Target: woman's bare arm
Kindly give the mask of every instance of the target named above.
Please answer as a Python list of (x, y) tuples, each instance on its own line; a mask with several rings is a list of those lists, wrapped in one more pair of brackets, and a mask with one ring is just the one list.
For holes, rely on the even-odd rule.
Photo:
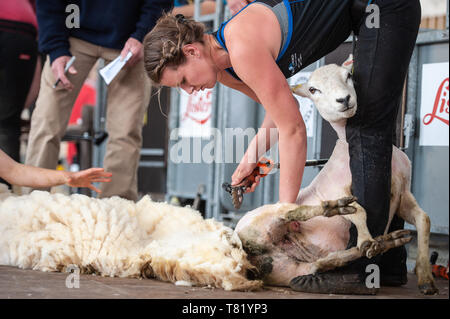
[[(257, 160), (260, 157), (272, 147), (271, 142), (273, 143), (277, 138), (270, 139), (271, 129), (275, 129), (276, 125), (266, 112), (264, 120), (258, 132), (259, 137), (260, 136), (265, 133), (265, 143), (262, 148), (260, 143), (258, 148), (257, 140), (258, 140), (258, 136), (255, 136), (248, 148), (246, 154), (246, 158), (248, 153), (253, 154), (257, 154), (256, 156)], [(256, 102), (260, 104), (259, 100), (255, 93), (244, 83), (234, 78), (226, 71), (222, 71), (221, 73), (219, 82), (229, 87), (237, 90), (243, 93)]]
[(72, 187), (87, 187), (99, 193), (102, 191), (95, 187), (91, 183), (98, 182), (109, 182), (112, 175), (111, 173), (104, 172), (104, 168), (93, 168), (77, 172), (69, 172), (46, 169), (20, 164), (11, 159), (7, 154), (0, 150), (0, 177), (4, 179), (10, 184), (18, 186), (25, 186), (33, 188), (46, 188), (59, 185), (66, 184)]
[[(264, 120), (256, 135), (252, 140), (247, 149), (240, 163), (249, 163), (254, 165), (246, 165), (248, 170), (253, 170), (259, 158), (273, 146), (278, 140), (278, 135), (275, 124), (266, 111)], [(260, 104), (259, 100), (255, 93), (244, 83), (234, 78), (227, 71), (222, 71), (219, 82), (227, 86), (237, 90), (245, 94), (256, 102)], [(241, 182), (242, 178), (238, 166), (238, 169), (232, 177), (232, 184), (234, 185)], [(253, 192), (258, 185), (261, 178), (257, 177), (254, 184), (245, 192)]]
[[(256, 28), (247, 28), (246, 32), (242, 32), (242, 25), (236, 23), (225, 29), (225, 35), (232, 65), (238, 75), (256, 95), (279, 130), (279, 144), (281, 168), (280, 185), (280, 202), (295, 202), (300, 188), (306, 157), (306, 129), (296, 101), (284, 76), (276, 64), (271, 45), (260, 35), (262, 31)], [(251, 21), (251, 17), (247, 16), (247, 26)]]
[(258, 98), (254, 92), (244, 83), (236, 79), (227, 72), (227, 71), (224, 70), (220, 72), (219, 78), (219, 82), (229, 87), (239, 91), (247, 96), (256, 102), (260, 104), (260, 102)]

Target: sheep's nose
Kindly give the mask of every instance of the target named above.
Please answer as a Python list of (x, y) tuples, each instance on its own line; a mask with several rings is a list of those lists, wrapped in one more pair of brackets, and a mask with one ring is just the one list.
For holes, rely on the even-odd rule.
[(352, 96), (348, 95), (344, 98), (338, 99), (336, 99), (337, 102), (342, 104), (346, 106), (347, 107), (349, 106), (349, 102), (351, 97)]

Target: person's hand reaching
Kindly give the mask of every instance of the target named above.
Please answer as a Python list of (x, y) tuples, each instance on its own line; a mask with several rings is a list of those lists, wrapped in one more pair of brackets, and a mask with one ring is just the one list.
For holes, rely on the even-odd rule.
[(66, 184), (71, 187), (86, 187), (98, 193), (101, 193), (101, 190), (95, 187), (92, 183), (99, 182), (110, 182), (112, 174), (107, 172), (105, 172), (103, 168), (92, 168), (77, 172), (72, 172), (68, 174)]

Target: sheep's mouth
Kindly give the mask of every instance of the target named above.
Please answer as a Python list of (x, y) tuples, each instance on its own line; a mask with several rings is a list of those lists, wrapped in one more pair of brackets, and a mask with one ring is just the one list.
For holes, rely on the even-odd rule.
[(356, 106), (354, 105), (349, 105), (351, 106), (346, 106), (339, 111), (341, 112), (345, 112), (349, 110), (354, 108)]

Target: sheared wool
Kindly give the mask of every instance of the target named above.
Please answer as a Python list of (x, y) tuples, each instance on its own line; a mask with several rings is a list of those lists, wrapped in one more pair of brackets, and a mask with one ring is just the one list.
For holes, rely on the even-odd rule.
[(35, 191), (28, 195), (16, 196), (10, 193), (4, 185), (0, 185), (0, 264), (44, 271), (60, 271), (71, 265), (77, 265), (82, 271), (87, 269), (103, 276), (140, 277), (144, 268), (145, 272), (161, 280), (173, 282), (188, 282), (194, 285), (207, 285), (228, 290), (251, 290), (259, 288), (262, 282), (246, 280), (246, 272), (254, 268), (248, 261), (239, 238), (233, 230), (212, 219), (203, 219), (200, 213), (188, 207), (176, 207), (166, 203), (154, 202), (147, 195), (136, 203), (117, 197), (98, 199), (76, 194), (70, 196), (39, 191)]

